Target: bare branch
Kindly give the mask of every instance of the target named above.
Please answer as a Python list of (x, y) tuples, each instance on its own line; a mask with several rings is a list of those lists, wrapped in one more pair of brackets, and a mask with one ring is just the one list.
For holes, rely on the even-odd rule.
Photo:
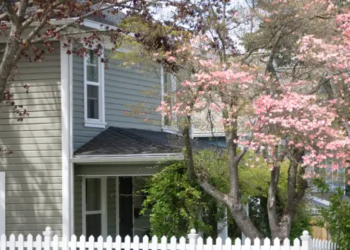
[(6, 12), (5, 12), (1, 14), (0, 17), (0, 21), (6, 19), (8, 17), (8, 13)]
[(20, 24), (18, 17), (15, 12), (11, 4), (11, 1), (9, 0), (4, 0), (5, 5), (7, 10), (7, 12), (10, 18), (16, 27), (18, 28)]
[(21, 0), (19, 6), (17, 13), (18, 16), (21, 21), (23, 20), (26, 13), (27, 8), (28, 4), (28, 1), (30, 0)]

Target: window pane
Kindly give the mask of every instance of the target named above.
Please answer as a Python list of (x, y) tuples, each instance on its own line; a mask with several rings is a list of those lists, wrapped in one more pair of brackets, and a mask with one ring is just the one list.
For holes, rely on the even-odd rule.
[(86, 65), (87, 69), (86, 68), (87, 74), (87, 80), (91, 82), (99, 82), (98, 79), (98, 67), (96, 66)]
[(87, 94), (88, 98), (93, 99), (98, 99), (98, 95), (99, 87), (97, 86), (91, 85), (87, 85), (88, 92)]
[(94, 119), (99, 119), (99, 88), (98, 86), (88, 85), (87, 86), (87, 118)]
[(91, 215), (86, 215), (86, 235), (88, 239), (91, 235), (94, 236), (95, 240), (100, 236), (102, 235), (102, 229), (101, 224), (102, 226), (101, 219), (101, 214), (95, 214)]
[(170, 74), (166, 72), (164, 74), (164, 83), (163, 87), (164, 93), (167, 93), (171, 91), (171, 74)]
[(101, 179), (96, 178), (92, 179), (88, 178), (90, 179), (86, 179), (86, 211), (96, 211), (101, 210)]
[(98, 56), (94, 54), (93, 50), (89, 50), (87, 57), (87, 61), (90, 65), (91, 64), (97, 65), (97, 60)]

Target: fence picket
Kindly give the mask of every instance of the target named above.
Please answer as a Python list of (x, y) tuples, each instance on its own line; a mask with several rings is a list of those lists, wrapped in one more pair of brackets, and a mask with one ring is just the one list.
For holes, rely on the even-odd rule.
[(72, 235), (71, 238), (70, 247), (69, 245), (70, 249), (71, 250), (77, 250), (77, 237), (76, 235)]
[(19, 250), (23, 250), (24, 248), (24, 238), (22, 234), (21, 233), (18, 237), (17, 248)]
[(52, 246), (52, 250), (59, 250), (59, 238), (56, 234), (53, 238)]
[(271, 250), (271, 242), (269, 238), (265, 238), (264, 240), (263, 249), (261, 250)]
[(158, 250), (158, 238), (155, 236), (153, 236), (152, 239), (152, 250)]
[(284, 250), (290, 250), (291, 248), (290, 241), (287, 237), (285, 240), (284, 238), (283, 244)]
[(101, 236), (99, 236), (97, 242), (97, 250), (104, 250), (104, 244), (103, 237)]
[(252, 243), (250, 238), (246, 238), (244, 244), (244, 248), (242, 249), (247, 250), (251, 250), (251, 243)]
[(185, 237), (181, 237), (179, 243), (179, 249), (186, 249), (186, 241)]
[(145, 250), (149, 250), (149, 239), (147, 235), (146, 234), (143, 238), (142, 243), (142, 249)]
[(124, 248), (126, 250), (130, 250), (131, 246), (131, 241), (130, 243), (131, 239), (130, 236), (126, 236), (125, 238), (125, 242), (126, 243), (122, 244), (122, 248)]
[(200, 237), (197, 239), (197, 243), (196, 250), (204, 250), (204, 246), (203, 239), (204, 238)]
[(81, 235), (79, 239), (79, 243), (78, 244), (79, 250), (85, 250), (86, 246), (86, 240), (84, 235)]
[(136, 235), (133, 240), (133, 248), (132, 246), (133, 250), (139, 250), (139, 237)]
[(35, 249), (38, 250), (42, 250), (42, 236), (41, 235), (37, 235), (36, 238), (35, 245)]
[(215, 250), (223, 250), (222, 247), (222, 239), (219, 237), (216, 239)]
[(95, 248), (95, 240), (93, 236), (92, 235), (89, 237), (88, 244), (88, 250), (94, 250)]
[[(26, 249), (29, 250), (33, 250), (33, 237), (30, 233), (27, 237), (26, 245)], [(2, 247), (1, 250), (3, 250)], [(5, 243), (6, 245), (6, 242)]]
[(233, 250), (241, 250), (242, 248), (242, 244), (241, 239), (237, 238), (236, 237)]
[(167, 250), (167, 237), (165, 236), (164, 235), (161, 239), (161, 245), (160, 249), (163, 250)]
[(112, 248), (115, 248), (115, 250), (121, 250), (122, 246), (121, 237), (118, 235), (115, 240), (115, 246)]
[(226, 238), (225, 245), (224, 246), (224, 250), (232, 250), (232, 240), (230, 238)]
[(210, 237), (208, 237), (206, 241), (206, 250), (213, 250), (214, 249), (213, 244), (213, 239)]
[(261, 250), (261, 244), (259, 243), (261, 243), (259, 238), (256, 238), (254, 241), (254, 243), (253, 250)]
[(297, 237), (293, 242), (293, 250), (300, 250), (301, 249), (300, 246), (300, 241)]
[(112, 250), (112, 241), (113, 241), (111, 236), (108, 236), (106, 240), (107, 244), (106, 242), (106, 250)]
[(16, 241), (15, 237), (12, 233), (10, 236), (10, 241), (9, 250), (15, 250), (15, 247)]
[(279, 238), (275, 238), (274, 241), (272, 249), (275, 250), (281, 250), (280, 241), (280, 239)]
[[(177, 241), (176, 237), (173, 236), (170, 241), (170, 250), (177, 250)], [(143, 250), (145, 250), (144, 248)]]
[(68, 244), (69, 246), (68, 241), (68, 237), (65, 235), (63, 235), (62, 240), (62, 246), (61, 244), (62, 250), (68, 250)]

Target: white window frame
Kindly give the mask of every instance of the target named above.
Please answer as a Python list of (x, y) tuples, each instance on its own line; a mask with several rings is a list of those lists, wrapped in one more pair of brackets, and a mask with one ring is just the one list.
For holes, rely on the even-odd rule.
[[(89, 127), (104, 128), (106, 127), (105, 116), (105, 89), (104, 78), (105, 74), (104, 69), (104, 64), (101, 62), (100, 57), (102, 58), (104, 54), (104, 50), (103, 49), (102, 54), (98, 59), (97, 61), (98, 73), (98, 83), (96, 82), (92, 82), (87, 80), (87, 66), (89, 65), (88, 61), (87, 63), (88, 57), (84, 57), (84, 70), (83, 68), (84, 74), (84, 123), (85, 127)], [(88, 110), (87, 99), (88, 101), (87, 94), (87, 89), (88, 85), (97, 86), (99, 89), (98, 97), (99, 113), (99, 119), (94, 119), (88, 118)]]
[(0, 172), (0, 235), (6, 234), (6, 185), (5, 180), (6, 182), (5, 176), (5, 172)]
[[(87, 177), (83, 177), (82, 180), (82, 217), (83, 235), (86, 235), (87, 230), (86, 229), (86, 215), (93, 214), (101, 214), (101, 227), (102, 237), (107, 237), (107, 177), (96, 177), (91, 176)], [(101, 181), (101, 210), (95, 211), (86, 211), (86, 179), (100, 179)]]
[[(166, 132), (172, 133), (176, 133), (178, 132), (177, 121), (177, 117), (175, 112), (172, 112), (172, 119), (175, 125), (173, 126), (169, 126), (165, 125), (165, 119), (163, 114), (161, 118), (162, 120), (162, 130)], [(163, 102), (165, 98), (166, 94), (164, 91), (164, 76), (165, 72), (163, 67), (161, 67), (161, 101)], [(172, 92), (174, 92), (174, 103), (176, 103), (176, 92), (175, 94), (176, 88), (176, 79), (175, 75), (172, 74), (171, 77), (171, 85), (170, 87)]]

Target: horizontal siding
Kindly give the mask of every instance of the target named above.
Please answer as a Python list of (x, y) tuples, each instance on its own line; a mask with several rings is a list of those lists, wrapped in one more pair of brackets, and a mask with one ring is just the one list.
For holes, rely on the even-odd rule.
[[(31, 234), (35, 235), (44, 231), (45, 227), (50, 226), (55, 233), (62, 235), (62, 175), (61, 156), (61, 135), (60, 62), (59, 48), (56, 53), (46, 54), (43, 63), (31, 63), (24, 60), (19, 62), (19, 72), (11, 86), (11, 91), (16, 105), (21, 105), (30, 114), (22, 121), (18, 121), (18, 117), (9, 106), (1, 106), (0, 119), (0, 147), (9, 149), (13, 153), (0, 158), (0, 171), (6, 171), (6, 226), (7, 234)], [(26, 94), (25, 84), (31, 86)]]
[[(105, 71), (105, 109), (107, 126), (142, 129), (159, 131), (161, 128), (161, 116), (154, 111), (160, 102), (160, 75), (155, 73), (142, 73), (134, 69), (126, 68), (122, 68), (116, 61), (110, 60), (109, 65), (109, 69)], [(86, 128), (84, 125), (84, 93), (83, 70), (83, 59), (78, 57), (73, 57), (73, 103), (74, 101), (73, 109), (73, 128), (74, 148), (75, 150), (90, 140), (104, 130), (103, 129), (95, 128)], [(135, 106), (143, 102), (146, 112), (146, 116), (137, 118), (128, 116), (123, 114), (124, 111), (130, 111), (129, 107)], [(148, 118), (146, 123), (145, 118)]]

